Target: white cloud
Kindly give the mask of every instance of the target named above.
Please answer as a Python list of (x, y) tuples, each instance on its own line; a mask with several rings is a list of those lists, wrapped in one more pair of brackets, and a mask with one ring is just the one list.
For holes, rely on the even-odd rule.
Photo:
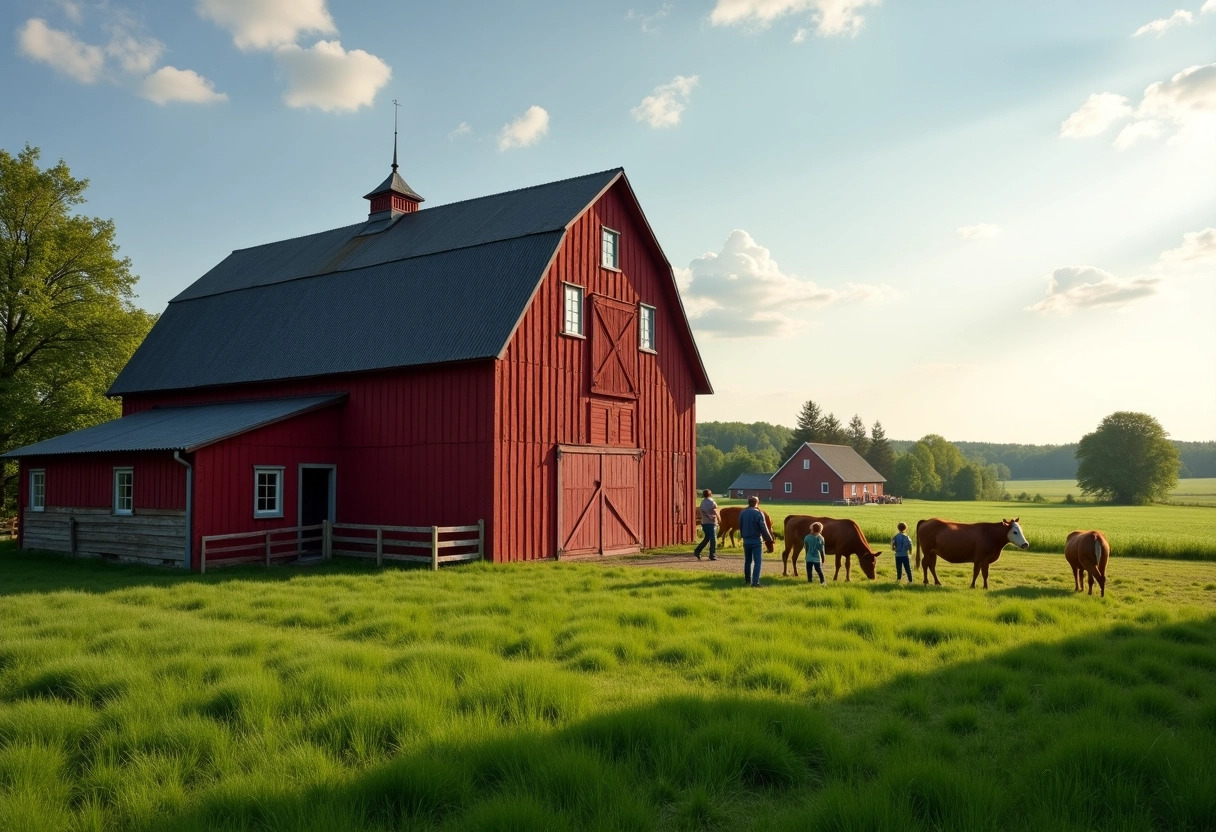
[(657, 86), (639, 105), (631, 109), (631, 113), (637, 121), (646, 123), (653, 128), (662, 128), (671, 127), (679, 124), (684, 110), (689, 100), (692, 89), (699, 83), (699, 76), (681, 76), (674, 77), (671, 82)]
[(148, 76), (142, 83), (140, 93), (143, 97), (160, 105), (172, 102), (201, 103), (213, 103), (228, 100), (226, 94), (215, 91), (213, 82), (199, 75), (192, 70), (182, 70), (169, 66), (165, 66)]
[[(842, 35), (856, 36), (864, 25), (864, 19), (859, 12), (866, 7), (879, 5), (881, 0), (718, 0), (709, 18), (713, 25), (740, 25), (758, 29), (766, 28), (774, 21), (787, 15), (809, 15), (815, 26), (816, 34), (826, 37)], [(797, 43), (806, 37), (804, 29), (794, 36)]]
[(550, 117), (548, 113), (544, 108), (534, 105), (515, 120), (503, 126), (500, 132), (498, 140), (498, 146), (501, 152), (516, 147), (526, 147), (536, 143), (548, 133)]
[(83, 10), (81, 4), (77, 2), (72, 2), (72, 0), (59, 0), (58, 4), (66, 17), (73, 22), (78, 24), (82, 22), (83, 18)]
[(270, 49), (294, 43), (302, 33), (334, 34), (337, 30), (327, 9), (325, 0), (198, 0), (197, 9), (200, 16), (217, 24), (231, 32), (236, 46), (243, 50)]
[(1193, 16), (1191, 12), (1186, 10), (1177, 10), (1168, 18), (1156, 19), (1142, 26), (1133, 33), (1132, 37), (1138, 37), (1142, 35), (1154, 33), (1160, 37), (1167, 30), (1179, 25), (1188, 25), (1193, 22)]
[(391, 79), (392, 69), (379, 58), (363, 50), (344, 51), (339, 41), (321, 41), (306, 50), (293, 44), (280, 47), (274, 54), (287, 79), (289, 87), (283, 97), (288, 106), (301, 108), (314, 107), (324, 111), (354, 110), (372, 104), (378, 91)]
[(106, 56), (118, 62), (123, 71), (131, 74), (144, 75), (152, 70), (164, 50), (164, 44), (152, 38), (136, 36), (121, 28), (115, 28), (110, 41), (105, 48)]
[(448, 133), (448, 138), (452, 140), (472, 133), (472, 127), (466, 122), (461, 122), (458, 126)]
[(659, 31), (659, 23), (664, 19), (668, 17), (673, 7), (672, 3), (663, 3), (659, 10), (649, 15), (637, 12), (631, 8), (627, 13), (626, 20), (640, 20), (641, 32), (648, 34), (653, 34)]
[[(1205, 265), (1209, 263), (1216, 265), (1216, 227), (1210, 227), (1200, 231), (1184, 233), (1182, 246), (1163, 252), (1160, 259), (1162, 264), (1176, 266), (1185, 266)], [(1216, 4), (1216, 0), (1210, 1)]]
[(1216, 0), (1206, 0), (1206, 1), (1201, 9), (1201, 13), (1216, 12)]
[(1078, 110), (1071, 114), (1061, 125), (1060, 136), (1067, 138), (1081, 138), (1093, 136), (1105, 131), (1113, 124), (1132, 115), (1133, 111), (1126, 97), (1109, 92), (1091, 94)]
[(1049, 277), (1046, 298), (1025, 309), (1042, 315), (1057, 314), (1068, 315), (1075, 311), (1096, 307), (1108, 308), (1120, 306), (1157, 293), (1161, 278), (1155, 277), (1119, 278), (1104, 270), (1089, 266), (1070, 266), (1058, 269)]
[(719, 338), (786, 335), (805, 328), (808, 311), (838, 303), (883, 300), (893, 298), (896, 292), (885, 286), (847, 284), (840, 288), (820, 287), (812, 281), (783, 273), (768, 249), (758, 244), (745, 230), (733, 230), (727, 238), (720, 253), (708, 253), (692, 261), (686, 269), (675, 269), (677, 284), (681, 289), (687, 311), (696, 330)]
[(983, 223), (973, 225), (958, 227), (955, 232), (961, 240), (974, 240), (990, 238), (998, 236), (1001, 232), (1000, 227), (993, 224)]
[(1123, 128), (1116, 137), (1113, 144), (1118, 150), (1124, 150), (1134, 146), (1141, 138), (1153, 139), (1159, 137), (1163, 131), (1163, 125), (1155, 119), (1131, 122)]
[(1181, 125), (1193, 117), (1216, 114), (1216, 62), (1205, 65), (1193, 66), (1176, 74), (1168, 81), (1152, 83), (1146, 90), (1137, 114), (1141, 118), (1159, 118)]
[(20, 52), (33, 59), (47, 64), (56, 70), (82, 83), (91, 84), (100, 78), (105, 61), (104, 51), (101, 47), (83, 42), (70, 33), (52, 28), (41, 18), (31, 18), (18, 31), (19, 48)]

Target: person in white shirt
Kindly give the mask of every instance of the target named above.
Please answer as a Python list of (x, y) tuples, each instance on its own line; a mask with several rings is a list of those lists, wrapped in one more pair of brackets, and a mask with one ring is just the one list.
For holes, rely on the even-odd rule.
[(706, 488), (703, 492), (703, 499), (699, 506), (700, 520), (704, 538), (694, 550), (694, 555), (700, 561), (702, 549), (709, 543), (709, 560), (716, 560), (716, 550), (717, 530), (719, 518), (717, 503), (712, 499), (712, 492)]

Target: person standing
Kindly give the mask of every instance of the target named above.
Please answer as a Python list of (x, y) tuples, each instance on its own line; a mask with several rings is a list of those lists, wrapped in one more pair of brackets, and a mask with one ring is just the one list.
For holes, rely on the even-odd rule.
[(892, 539), (891, 543), (894, 554), (894, 558), (897, 569), (897, 583), (899, 580), (906, 569), (909, 584), (913, 583), (911, 568), (910, 557), (913, 545), (911, 538), (906, 534), (907, 524), (900, 521), (897, 525), (897, 533)]
[(810, 533), (804, 537), (805, 563), (805, 570), (808, 582), (812, 581), (812, 569), (819, 574), (819, 582), (823, 585), (825, 581), (821, 566), (825, 553), (825, 540), (821, 534), (823, 527), (821, 523), (815, 521), (810, 528)]
[(748, 499), (748, 507), (741, 512), (739, 519), (740, 533), (742, 537), (744, 553), (744, 571), (745, 583), (755, 587), (761, 587), (760, 580), (762, 561), (762, 541), (773, 544), (773, 538), (764, 514), (758, 507), (759, 498), (751, 495)]
[(709, 550), (709, 560), (716, 560), (716, 543), (719, 518), (718, 506), (712, 498), (712, 491), (706, 488), (703, 492), (703, 499), (699, 505), (700, 521), (704, 537), (695, 549), (694, 554), (699, 561), (702, 550), (708, 542)]

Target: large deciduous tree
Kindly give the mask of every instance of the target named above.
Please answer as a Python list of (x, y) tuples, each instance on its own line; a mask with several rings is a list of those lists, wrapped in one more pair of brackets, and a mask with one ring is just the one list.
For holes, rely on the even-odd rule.
[(1179, 453), (1160, 424), (1151, 416), (1143, 413), (1120, 411), (1105, 417), (1095, 431), (1082, 437), (1076, 451), (1078, 484), (1083, 493), (1108, 502), (1138, 505), (1165, 498), (1177, 481), (1180, 462)]
[[(39, 149), (27, 146), (14, 157), (0, 148), (0, 452), (119, 416), (119, 405), (103, 395), (147, 332), (155, 318), (132, 304), (133, 288), (138, 278), (130, 272), (130, 260), (118, 256), (113, 222), (72, 213), (74, 207), (83, 204), (88, 180), (74, 179), (63, 160), (43, 170), (38, 166)], [(5, 509), (13, 509), (16, 469), (11, 463), (4, 466)]]

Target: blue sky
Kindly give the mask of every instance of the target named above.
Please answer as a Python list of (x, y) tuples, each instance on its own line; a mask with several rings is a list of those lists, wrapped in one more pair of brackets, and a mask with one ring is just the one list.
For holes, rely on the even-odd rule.
[(623, 165), (673, 266), (716, 394), (698, 400), (698, 419), (792, 423), (808, 397), (846, 422), (855, 413), (898, 439), (938, 432), (950, 439), (1043, 443), (1074, 442), (1117, 409), (1149, 412), (1178, 440), (1216, 439), (1216, 0), (991, 3), (878, 0), (706, 0), (678, 2), (327, 2), (323, 0), (103, 0), (9, 0), (0, 11), (0, 76), (8, 80), (0, 145), (13, 154), (28, 142), (90, 180), (87, 213), (115, 219), (119, 243), (140, 276), (138, 301), (153, 312), (234, 249), (360, 221), (368, 210), (361, 196), (384, 179), (392, 148), (393, 98), (401, 101), (400, 172), (429, 206)]

